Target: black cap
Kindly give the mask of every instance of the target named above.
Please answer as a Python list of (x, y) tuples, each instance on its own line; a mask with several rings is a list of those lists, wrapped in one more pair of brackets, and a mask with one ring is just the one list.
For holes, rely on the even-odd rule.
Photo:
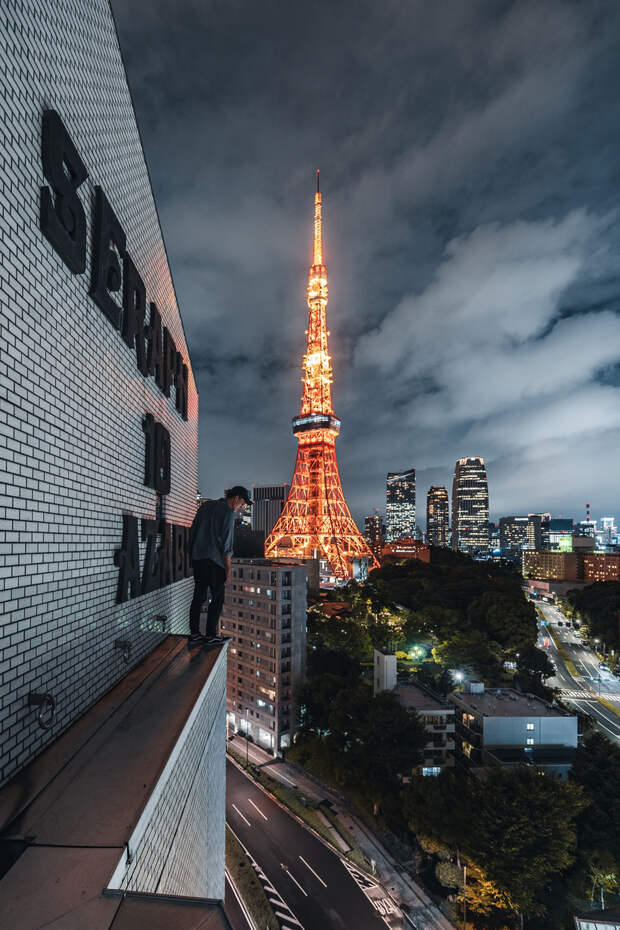
[(249, 491), (243, 486), (234, 486), (228, 490), (227, 489), (226, 496), (227, 498), (231, 498), (235, 496), (241, 497), (248, 505), (253, 505), (254, 502), (252, 500)]

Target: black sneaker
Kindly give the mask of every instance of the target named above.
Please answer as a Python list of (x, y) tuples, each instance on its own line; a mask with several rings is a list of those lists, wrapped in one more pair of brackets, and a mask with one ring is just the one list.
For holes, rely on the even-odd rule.
[(216, 646), (221, 645), (226, 641), (224, 637), (216, 635), (211, 637), (205, 635), (203, 642), (206, 647), (212, 647)]
[(205, 642), (205, 638), (202, 634), (198, 633), (191, 633), (188, 637), (188, 649), (194, 646), (201, 645)]

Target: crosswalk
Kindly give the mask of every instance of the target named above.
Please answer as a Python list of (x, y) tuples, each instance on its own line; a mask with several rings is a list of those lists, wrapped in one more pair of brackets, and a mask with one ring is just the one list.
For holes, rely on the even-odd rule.
[[(596, 701), (599, 696), (598, 692), (595, 694), (581, 690), (564, 690), (560, 689), (559, 694), (563, 697), (587, 701)], [(612, 702), (620, 704), (620, 695), (616, 692), (611, 693), (601, 692), (600, 697)]]

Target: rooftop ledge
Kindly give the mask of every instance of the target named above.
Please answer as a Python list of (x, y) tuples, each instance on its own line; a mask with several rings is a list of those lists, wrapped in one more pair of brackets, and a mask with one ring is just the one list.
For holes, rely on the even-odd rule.
[[(141, 856), (140, 842), (149, 829), (148, 820), (163, 792), (179, 780), (172, 767), (183, 750), (184, 740), (201, 714), (202, 733), (217, 729), (222, 708), (203, 711), (209, 684), (225, 676), (226, 646), (208, 651), (186, 649), (186, 637), (169, 636), (142, 662), (0, 791), (0, 892), (2, 925), (28, 930), (45, 926), (52, 930), (107, 930), (114, 923), (115, 930), (136, 928), (193, 930), (199, 926), (215, 930), (230, 927), (219, 902), (204, 895), (164, 893), (148, 894), (149, 887), (133, 887), (122, 875), (130, 861)], [(162, 876), (170, 849), (157, 849)], [(225, 752), (222, 732), (222, 760)]]

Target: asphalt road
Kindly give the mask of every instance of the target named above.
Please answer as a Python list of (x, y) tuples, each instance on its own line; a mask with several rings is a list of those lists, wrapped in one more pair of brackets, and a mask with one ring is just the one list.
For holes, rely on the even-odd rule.
[(260, 867), (270, 888), (274, 889), (275, 894), (268, 890), (268, 897), (275, 899), (274, 909), (279, 917), (281, 927), (290, 930), (385, 930), (386, 925), (395, 929), (409, 926), (379, 884), (365, 880), (363, 874), (346, 866), (341, 859), (270, 798), (247, 776), (228, 759), (227, 764), (227, 822)]
[[(579, 637), (567, 624), (567, 619), (557, 607), (543, 602), (537, 602), (543, 612), (547, 621), (564, 646), (570, 659), (578, 670), (580, 677), (574, 678), (568, 670), (552, 638), (549, 636), (549, 646), (545, 648), (557, 667), (556, 675), (546, 681), (549, 686), (561, 689), (563, 700), (573, 704), (582, 712), (591, 717), (596, 727), (611, 740), (620, 743), (620, 718), (595, 699), (598, 694), (613, 702), (620, 710), (620, 682), (613, 676), (599, 671), (599, 660), (591, 648), (583, 646)], [(539, 645), (544, 648), (545, 627), (539, 627)], [(562, 626), (558, 627), (558, 621), (562, 622)]]

